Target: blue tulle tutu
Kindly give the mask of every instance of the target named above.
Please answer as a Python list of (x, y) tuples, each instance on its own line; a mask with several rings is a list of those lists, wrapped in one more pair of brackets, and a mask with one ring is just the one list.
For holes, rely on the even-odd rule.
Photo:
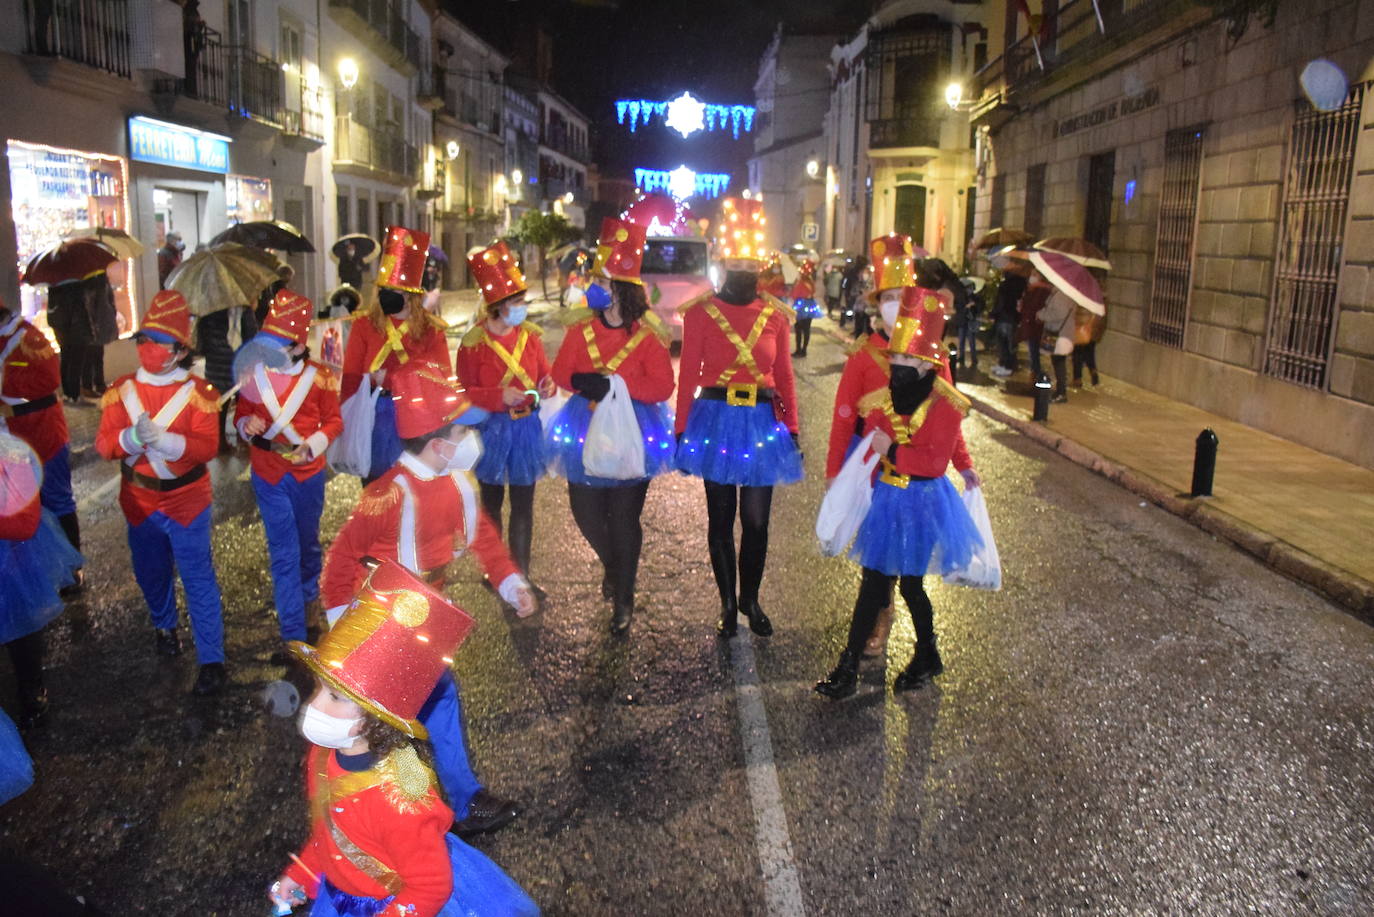
[(49, 510), (43, 510), (40, 524), (34, 536), (24, 541), (0, 540), (0, 580), (5, 584), (0, 591), (0, 643), (5, 643), (38, 631), (62, 612), (64, 604), (58, 593), (59, 589), (74, 582), (74, 571), (83, 565), (82, 555), (73, 548), (63, 533), (54, 515)]
[(0, 709), (0, 806), (26, 791), (33, 784), (33, 772), (32, 763), (16, 727), (6, 714)]
[[(591, 402), (582, 395), (573, 394), (549, 425), (544, 441), (545, 455), (550, 472), (576, 484), (598, 487), (622, 486), (636, 481), (603, 478), (587, 475), (583, 467), (582, 454), (586, 431), (593, 414)], [(646, 479), (673, 470), (675, 440), (668, 410), (664, 404), (654, 404), (631, 400), (644, 442)]]
[(816, 319), (823, 316), (824, 312), (815, 299), (796, 299), (792, 304), (798, 318), (809, 319)]
[(924, 575), (928, 573), (948, 573), (967, 566), (974, 551), (981, 547), (982, 540), (957, 491), (946, 477), (931, 480), (911, 480), (905, 489), (879, 481), (875, 483), (870, 509), (860, 528), (850, 553), (864, 567), (890, 575)]
[(392, 467), (399, 458), (404, 449), (397, 431), (395, 405), (390, 393), (384, 390), (375, 402), (369, 478), (379, 477)]
[[(537, 917), (540, 909), (524, 890), (485, 855), (450, 834), (446, 838), (454, 874), (453, 892), (449, 900), (439, 912), (438, 917)], [(310, 912), (311, 917), (374, 917), (391, 904), (393, 896), (380, 899), (346, 894), (332, 887), (326, 879)]]
[(685, 430), (677, 451), (677, 466), (680, 471), (716, 483), (744, 486), (769, 486), (798, 482), (802, 477), (802, 459), (786, 426), (775, 417), (773, 404), (762, 402), (752, 406), (733, 406), (723, 401), (698, 399), (693, 402)]
[(543, 452), (543, 431), (537, 410), (516, 420), (507, 413), (492, 413), (478, 428), (481, 434), (483, 453), (473, 471), (480, 482), (491, 484), (531, 485), (545, 475), (545, 462)]

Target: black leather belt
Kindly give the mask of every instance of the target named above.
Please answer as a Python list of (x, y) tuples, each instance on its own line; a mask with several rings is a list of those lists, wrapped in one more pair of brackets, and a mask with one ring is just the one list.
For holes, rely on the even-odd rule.
[(702, 387), (698, 397), (707, 400), (724, 401), (731, 405), (744, 406), (752, 406), (759, 403), (771, 403), (774, 398), (775, 392), (772, 388), (760, 387), (750, 384), (737, 383), (727, 386), (718, 386)]
[(255, 435), (250, 438), (250, 442), (253, 447), (285, 455), (295, 450), (296, 447), (288, 443), (281, 443), (275, 440), (265, 438), (259, 435)]
[(120, 462), (121, 476), (124, 480), (146, 489), (163, 492), (172, 491), (195, 482), (204, 477), (207, 470), (205, 465), (198, 465), (181, 476), (170, 479), (163, 479), (136, 472), (130, 465)]
[(19, 417), (34, 413), (54, 406), (58, 403), (56, 393), (52, 393), (47, 396), (14, 405), (5, 405), (8, 409), (7, 416)]

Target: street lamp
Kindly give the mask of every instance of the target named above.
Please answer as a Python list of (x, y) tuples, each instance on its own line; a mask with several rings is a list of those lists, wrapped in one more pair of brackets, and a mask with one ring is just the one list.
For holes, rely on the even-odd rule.
[(814, 180), (818, 178), (820, 171), (820, 162), (814, 157), (807, 161), (805, 168), (807, 176)]
[(446, 153), (449, 160), (455, 160), (459, 157), (461, 150), (460, 146), (455, 140), (449, 140), (446, 145)]
[(339, 79), (345, 89), (351, 91), (357, 83), (359, 76), (359, 69), (356, 60), (350, 57), (345, 57), (339, 61), (337, 66)]
[(952, 82), (945, 88), (945, 103), (953, 110), (958, 110), (960, 106), (962, 98), (963, 88), (961, 84), (956, 82)]
[(511, 180), (513, 184), (518, 185), (522, 184), (524, 179), (522, 171), (518, 168), (512, 170), (511, 175)]
[(562, 198), (562, 202), (566, 205), (571, 205), (575, 199), (575, 194), (571, 191), (569, 191), (564, 194)]

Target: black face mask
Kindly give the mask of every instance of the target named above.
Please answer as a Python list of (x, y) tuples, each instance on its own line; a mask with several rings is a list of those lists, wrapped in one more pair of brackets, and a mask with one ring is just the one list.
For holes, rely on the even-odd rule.
[(384, 315), (396, 315), (406, 307), (406, 297), (402, 292), (389, 289), (379, 289), (378, 294), (379, 303)]
[(893, 403), (893, 407), (897, 414), (905, 416), (913, 414), (919, 406), (931, 393), (937, 374), (932, 367), (922, 376), (915, 367), (893, 364), (891, 368), (889, 387)]
[(727, 271), (719, 292), (719, 298), (726, 303), (736, 305), (744, 305), (754, 302), (758, 297), (757, 287), (758, 279), (758, 273), (747, 271)]

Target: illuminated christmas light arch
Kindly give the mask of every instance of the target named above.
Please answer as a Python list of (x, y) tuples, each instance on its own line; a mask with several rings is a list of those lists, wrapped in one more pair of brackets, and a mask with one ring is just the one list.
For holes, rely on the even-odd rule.
[(633, 134), (641, 124), (648, 126), (654, 118), (663, 119), (665, 126), (678, 131), (684, 139), (697, 131), (731, 130), (735, 139), (739, 139), (741, 128), (746, 132), (752, 131), (756, 113), (755, 106), (737, 105), (722, 105), (702, 102), (688, 91), (670, 100), (624, 99), (615, 102), (618, 123), (629, 127)]
[(716, 198), (726, 191), (730, 183), (731, 176), (726, 173), (698, 173), (683, 165), (671, 171), (637, 168), (634, 173), (636, 186), (647, 193), (662, 191), (679, 200), (694, 196), (709, 198)]

